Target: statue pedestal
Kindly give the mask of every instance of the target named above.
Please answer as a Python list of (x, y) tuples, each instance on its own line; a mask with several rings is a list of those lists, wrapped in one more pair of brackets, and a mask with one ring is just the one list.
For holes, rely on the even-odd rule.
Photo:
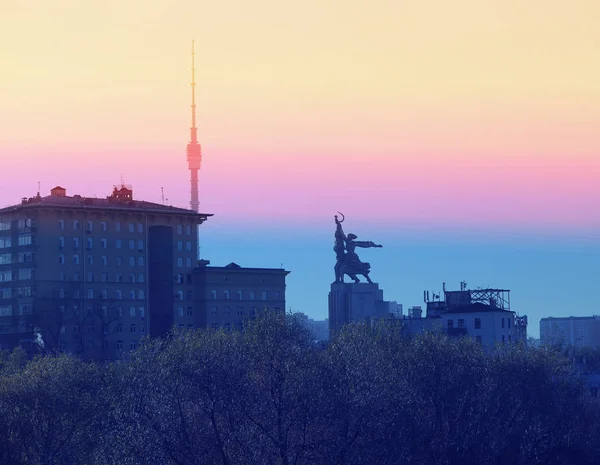
[(359, 283), (332, 283), (329, 295), (329, 324), (330, 338), (346, 324), (357, 322), (369, 322), (373, 318), (384, 318), (389, 316), (389, 311), (385, 305), (383, 298), (383, 292), (377, 283)]

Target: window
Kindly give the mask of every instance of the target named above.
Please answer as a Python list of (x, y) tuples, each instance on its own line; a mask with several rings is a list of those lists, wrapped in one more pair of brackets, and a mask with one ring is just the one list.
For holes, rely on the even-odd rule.
[(503, 316), (501, 319), (501, 327), (504, 328), (505, 326), (505, 320)]
[(0, 256), (0, 265), (11, 264), (12, 262), (12, 255), (10, 254), (3, 254), (1, 255)]
[(102, 289), (101, 292), (101, 298), (106, 300), (108, 297), (108, 290), (106, 289)]
[(118, 300), (122, 299), (122, 290), (118, 289), (116, 291), (116, 297)]
[(116, 327), (116, 331), (118, 334), (122, 333), (123, 330), (122, 325), (120, 322)]
[(143, 250), (144, 246), (144, 241), (142, 240), (138, 240), (138, 250), (141, 251)]
[(61, 272), (59, 275), (59, 280), (62, 281), (66, 281), (66, 274)]
[(138, 266), (144, 266), (144, 257), (138, 257)]
[(144, 229), (143, 225), (142, 223), (138, 223), (137, 226), (137, 232), (139, 233), (143, 233)]
[(145, 298), (145, 294), (144, 290), (138, 290), (138, 299), (140, 300), (144, 300)]
[(212, 315), (216, 315), (217, 313), (217, 307), (215, 306), (213, 306), (211, 310), (212, 314)]
[(458, 319), (458, 328), (464, 329), (465, 327), (465, 320), (463, 319)]
[(123, 282), (123, 277), (121, 273), (118, 273), (116, 277), (117, 282)]
[(77, 272), (73, 274), (73, 280), (78, 282), (79, 281), (81, 280), (81, 276), (80, 273)]
[(141, 325), (140, 328), (140, 333), (144, 333), (146, 332), (145, 325)]
[(275, 291), (275, 300), (280, 300), (280, 293), (279, 291)]
[(23, 235), (18, 237), (18, 245), (21, 246), (31, 245), (33, 242), (33, 237), (30, 235)]
[(263, 290), (261, 294), (261, 297), (263, 301), (269, 300), (268, 299), (268, 291), (264, 290)]
[(88, 271), (87, 274), (87, 281), (89, 282), (93, 282), (94, 280), (94, 273), (92, 271)]
[(74, 248), (78, 248), (79, 246), (79, 239), (78, 237), (74, 237), (72, 238), (73, 246)]
[(135, 266), (135, 257), (129, 257), (129, 265), (131, 266)]
[(121, 232), (121, 224), (120, 222), (116, 222), (115, 224), (115, 228), (116, 232)]
[(474, 323), (474, 328), (477, 329), (481, 329), (481, 319), (479, 318), (475, 318)]
[(135, 224), (133, 223), (129, 223), (128, 225), (129, 231), (130, 233), (134, 233), (135, 231)]
[(187, 257), (186, 260), (186, 267), (191, 267), (192, 265), (192, 259), (189, 257)]
[(145, 310), (144, 307), (139, 307), (139, 311), (140, 317), (144, 318), (145, 314)]
[(212, 290), (211, 292), (211, 296), (212, 300), (217, 300), (217, 292), (216, 290)]
[(18, 254), (18, 262), (21, 263), (28, 263), (33, 262), (34, 256), (33, 252), (22, 252)]
[(106, 257), (105, 255), (101, 257), (101, 261), (102, 265), (106, 266), (108, 263), (107, 255)]
[(183, 249), (183, 241), (179, 240), (178, 242), (177, 240), (177, 249), (178, 251), (182, 251)]
[(191, 291), (187, 291), (186, 295), (186, 299), (189, 301), (193, 300), (193, 292)]
[(60, 219), (59, 222), (59, 228), (60, 230), (64, 230), (65, 228), (65, 223), (64, 219)]
[(87, 294), (87, 298), (89, 299), (93, 299), (94, 297), (94, 293), (93, 289), (88, 289)]
[(177, 291), (176, 295), (176, 299), (179, 300), (183, 300), (183, 292), (184, 291), (181, 290)]
[(192, 307), (187, 307), (187, 311), (186, 313), (188, 317), (191, 317), (193, 313)]
[(243, 316), (243, 307), (238, 307), (238, 316)]
[(0, 289), (0, 299), (8, 299), (12, 298), (12, 289), (10, 288), (2, 288), (4, 289)]
[(103, 221), (99, 224), (101, 224), (101, 231), (106, 232), (107, 230), (107, 222), (105, 221)]
[(92, 265), (93, 263), (93, 257), (92, 255), (88, 255), (87, 258), (88, 260), (87, 261), (89, 265)]
[(93, 245), (93, 238), (89, 237), (91, 238), (87, 238), (87, 250), (92, 249)]
[(239, 300), (243, 300), (243, 292), (242, 290), (238, 290), (237, 293), (237, 299)]
[(177, 266), (179, 267), (183, 267), (183, 259), (182, 257), (178, 257), (177, 260)]
[(65, 262), (65, 258), (64, 254), (59, 254), (58, 259), (58, 263), (60, 264), (64, 264)]
[(122, 246), (122, 244), (121, 239), (117, 239), (116, 242), (116, 248), (120, 249)]
[(103, 282), (107, 282), (108, 280), (108, 272), (102, 272), (101, 277), (101, 281)]
[(59, 248), (63, 248), (65, 244), (65, 240), (64, 236), (60, 236), (58, 239), (58, 244)]
[(93, 228), (93, 224), (92, 221), (88, 221), (87, 224), (87, 231), (90, 232), (91, 232)]
[(512, 322), (511, 318), (506, 319), (508, 320), (508, 327), (510, 330), (511, 326), (511, 322)]
[(182, 307), (178, 307), (178, 315), (181, 317), (185, 316), (184, 315), (184, 308)]
[(139, 275), (138, 273), (138, 283), (143, 283), (144, 281), (144, 273), (140, 273)]
[(5, 237), (0, 237), (0, 248), (7, 248), (11, 247), (11, 237), (9, 236)]
[(224, 292), (224, 296), (225, 300), (229, 300), (230, 298), (230, 292), (229, 290), (225, 290)]
[(6, 305), (4, 306), (0, 306), (0, 317), (8, 316), (12, 316), (12, 308), (10, 305)]
[(224, 306), (224, 311), (225, 315), (229, 315), (230, 313), (230, 307), (226, 306), (225, 308)]
[(191, 241), (186, 241), (186, 251), (192, 251), (192, 245)]
[(249, 300), (255, 300), (255, 292), (253, 291), (249, 291)]
[(123, 341), (120, 341), (120, 340), (116, 342), (116, 346), (117, 350), (121, 351), (123, 348)]
[(122, 264), (122, 258), (121, 256), (117, 256), (116, 259), (116, 264), (117, 266), (121, 266)]
[(73, 229), (75, 230), (79, 230), (79, 220), (73, 220)]
[(187, 226), (186, 224), (186, 234), (188, 234), (188, 235), (192, 233), (192, 226), (188, 224)]
[(134, 307), (130, 307), (130, 315), (131, 317), (135, 317), (136, 315), (136, 308)]
[(454, 325), (454, 321), (450, 319), (447, 321), (447, 325), (448, 329), (453, 329)]
[(130, 299), (134, 299), (136, 298), (136, 294), (135, 290), (130, 290), (129, 293), (129, 297)]
[(180, 224), (178, 225), (177, 226), (177, 234), (182, 234), (182, 231), (183, 229), (181, 224)]
[(136, 274), (132, 273), (130, 275), (130, 282), (134, 283), (135, 281), (135, 275)]
[(73, 261), (75, 265), (79, 265), (79, 256), (78, 254), (74, 254), (73, 257)]
[[(12, 281), (12, 271), (7, 271), (3, 272), (0, 272), (0, 282), (5, 282)], [(25, 271), (26, 270), (19, 270), (19, 277), (21, 273), (21, 271)], [(28, 270), (26, 271), (31, 271), (32, 270)]]
[(505, 343), (505, 335), (502, 335), (502, 343)]
[(135, 250), (135, 240), (130, 239), (129, 242), (129, 248), (133, 250), (134, 248)]

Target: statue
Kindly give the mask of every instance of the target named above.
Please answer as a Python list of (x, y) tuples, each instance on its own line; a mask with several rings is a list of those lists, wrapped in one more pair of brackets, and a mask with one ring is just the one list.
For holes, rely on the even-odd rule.
[(344, 283), (344, 275), (348, 275), (355, 283), (361, 282), (356, 275), (362, 275), (369, 283), (373, 283), (369, 275), (371, 265), (367, 262), (361, 262), (355, 250), (356, 247), (367, 248), (381, 248), (382, 246), (369, 241), (357, 241), (357, 236), (351, 233), (345, 236), (342, 227), (342, 223), (345, 219), (344, 215), (338, 211), (342, 217), (341, 221), (336, 214), (335, 216), (336, 230), (335, 235), (334, 250), (336, 254), (336, 264), (334, 268), (335, 276), (335, 283)]

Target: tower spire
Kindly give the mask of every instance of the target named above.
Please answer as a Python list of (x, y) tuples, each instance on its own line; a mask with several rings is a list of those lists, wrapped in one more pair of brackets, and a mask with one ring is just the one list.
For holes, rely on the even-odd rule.
[(195, 79), (195, 55), (194, 40), (192, 40), (192, 49), (191, 53), (192, 57), (192, 75), (191, 88), (192, 92), (191, 115), (190, 140), (187, 146), (187, 159), (191, 177), (191, 197), (190, 204), (191, 208), (197, 212), (199, 211), (198, 188), (198, 172), (200, 168), (202, 155), (201, 154), (201, 147), (198, 141), (197, 135), (196, 118), (195, 88), (196, 84)]

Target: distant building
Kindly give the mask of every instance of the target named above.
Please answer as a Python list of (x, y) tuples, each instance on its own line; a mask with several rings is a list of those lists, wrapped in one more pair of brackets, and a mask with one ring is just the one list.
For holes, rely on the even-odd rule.
[(527, 316), (520, 317), (510, 309), (510, 290), (486, 289), (469, 290), (461, 283), (461, 291), (444, 291), (442, 301), (437, 294), (434, 300), (429, 300), (425, 293), (425, 302), (427, 306), (426, 318), (421, 317), (422, 312), (420, 307), (412, 307), (408, 312), (408, 317), (401, 321), (409, 334), (415, 334), (425, 331), (442, 331), (451, 336), (470, 336), (488, 347), (498, 343), (504, 343), (518, 341), (526, 341)]
[(542, 344), (559, 345), (565, 347), (571, 347), (580, 348), (585, 347), (600, 348), (600, 316), (575, 317), (574, 316), (557, 318), (551, 317), (540, 319), (540, 340)]
[(52, 189), (50, 195), (23, 199), (20, 204), (0, 209), (0, 345), (2, 349), (11, 349), (19, 344), (32, 353), (42, 344), (45, 350), (76, 353), (87, 359), (109, 359), (118, 357), (137, 347), (140, 339), (147, 334), (159, 335), (167, 331), (175, 324), (185, 324), (190, 320), (178, 310), (195, 297), (191, 277), (197, 260), (198, 242), (197, 227), (212, 215), (134, 199), (131, 187), (120, 184), (107, 198), (91, 198), (78, 195), (68, 196), (65, 188), (58, 186)]
[(284, 313), (286, 306), (285, 297), (286, 283), (285, 279), (290, 272), (283, 269), (269, 268), (246, 268), (234, 263), (222, 267), (210, 266), (208, 260), (200, 260), (193, 274), (194, 292), (197, 296), (195, 306), (190, 303), (188, 309), (183, 301), (176, 311), (186, 314), (190, 312), (188, 326), (193, 327), (223, 328), (228, 330), (242, 328), (244, 319), (255, 316), (257, 310), (266, 309)]

